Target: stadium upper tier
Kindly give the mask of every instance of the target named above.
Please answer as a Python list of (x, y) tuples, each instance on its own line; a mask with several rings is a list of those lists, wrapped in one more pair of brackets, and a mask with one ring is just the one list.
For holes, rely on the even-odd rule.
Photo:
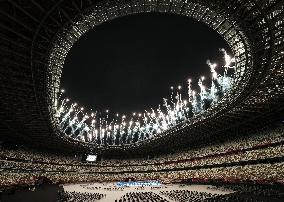
[(104, 145), (95, 147), (97, 152), (107, 155), (142, 154), (151, 153), (170, 152), (182, 147), (186, 147), (206, 141), (222, 138), (225, 132), (237, 133), (254, 128), (256, 123), (268, 124), (278, 119), (283, 112), (284, 100), (284, 65), (283, 24), (284, 6), (283, 1), (265, 0), (240, 0), (236, 1), (218, 0), (209, 1), (205, 0), (151, 0), (81, 1), (77, 0), (43, 1), (38, 0), (27, 2), (16, 0), (9, 0), (0, 2), (0, 36), (1, 76), (0, 129), (1, 139), (25, 143), (33, 146), (59, 150), (85, 152), (93, 149), (94, 145), (75, 140), (67, 137), (59, 126), (55, 106), (60, 88), (60, 79), (65, 57), (72, 46), (82, 34), (104, 22), (123, 16), (138, 13), (154, 12), (171, 13), (191, 17), (206, 24), (218, 32), (228, 43), (234, 53), (235, 58), (236, 74), (232, 88), (219, 101), (204, 112), (195, 116), (188, 122), (184, 122), (152, 138), (131, 144), (114, 146)]

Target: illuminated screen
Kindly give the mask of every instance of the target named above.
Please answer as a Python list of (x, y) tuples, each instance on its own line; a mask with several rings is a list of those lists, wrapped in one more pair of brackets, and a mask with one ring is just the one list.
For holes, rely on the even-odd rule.
[(97, 155), (88, 155), (86, 159), (86, 161), (91, 162), (92, 162), (96, 161), (97, 157)]

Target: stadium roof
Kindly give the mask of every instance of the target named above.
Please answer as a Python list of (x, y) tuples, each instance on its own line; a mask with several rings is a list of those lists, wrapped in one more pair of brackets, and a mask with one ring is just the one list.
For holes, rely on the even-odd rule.
[(203, 0), (130, 0), (100, 1), (64, 0), (54, 1), (34, 0), (30, 1), (12, 0), (0, 1), (0, 45), (1, 53), (0, 84), (1, 88), (0, 117), (0, 129), (1, 139), (23, 143), (35, 147), (66, 151), (75, 151), (84, 152), (93, 149), (94, 145), (76, 141), (65, 136), (60, 129), (54, 115), (54, 105), (60, 85), (60, 79), (65, 57), (72, 46), (83, 33), (104, 22), (118, 17), (137, 13), (152, 12), (173, 13), (194, 18), (205, 23), (223, 36), (233, 50), (236, 58), (237, 72), (236, 84), (217, 104), (188, 122), (179, 125), (171, 129), (161, 136), (138, 143), (121, 146), (111, 146), (95, 147), (98, 152), (121, 155), (128, 153), (154, 153), (172, 150), (223, 136), (222, 132), (228, 130), (242, 130), (242, 128), (254, 128), (256, 123), (264, 123), (273, 121), (280, 118), (283, 112), (284, 100), (284, 59), (283, 32), (284, 2), (273, 0), (215, 0), (211, 1)]

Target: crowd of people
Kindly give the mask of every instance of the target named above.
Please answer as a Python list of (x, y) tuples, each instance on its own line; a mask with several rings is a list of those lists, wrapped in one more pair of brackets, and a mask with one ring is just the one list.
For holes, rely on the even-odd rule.
[(77, 192), (72, 192), (60, 191), (58, 194), (58, 198), (57, 202), (90, 202), (97, 201), (105, 197), (106, 195), (98, 193), (93, 193), (83, 192), (85, 193)]
[(141, 180), (158, 179), (162, 181), (176, 181), (192, 179), (204, 179), (221, 180), (225, 181), (229, 180), (231, 181), (235, 180), (239, 181), (241, 180), (248, 181), (246, 180), (255, 181), (262, 181), (271, 183), (272, 182), (278, 181), (283, 183), (284, 175), (284, 162), (271, 164), (268, 163), (264, 164), (248, 165), (244, 165), (228, 167), (223, 167), (211, 168), (192, 170), (180, 170), (165, 172), (150, 172), (128, 173), (121, 173), (117, 174), (111, 173), (105, 174), (92, 173), (84, 174), (76, 172), (77, 173), (43, 173), (31, 172), (33, 173), (17, 172), (12, 172), (2, 171), (0, 178), (1, 186), (7, 186), (15, 184), (33, 182), (32, 180), (33, 176), (43, 176), (49, 179), (54, 183), (62, 184), (67, 183), (94, 182), (101, 182), (120, 181), (129, 177), (130, 176), (137, 180)]
[[(71, 157), (64, 159), (64, 156), (49, 156), (46, 154), (24, 151), (2, 149), (0, 153), (0, 162), (2, 175), (0, 177), (0, 186), (5, 186), (20, 183), (33, 183), (33, 176), (44, 176), (56, 183), (65, 183), (95, 181), (117, 181), (131, 177), (142, 180), (146, 179), (175, 180), (182, 180), (190, 178), (225, 179), (231, 178), (236, 179), (245, 179), (256, 180), (261, 178), (274, 181), (284, 179), (284, 163), (282, 159), (284, 151), (284, 126), (262, 134), (249, 137), (230, 142), (190, 150), (174, 154), (161, 156), (157, 158), (148, 160), (138, 159), (121, 160), (121, 162), (114, 160), (107, 160), (93, 164), (85, 164), (78, 161), (78, 157)], [(281, 158), (276, 162), (271, 162), (267, 160)], [(268, 161), (262, 163), (263, 159)], [(161, 172), (166, 170), (169, 172)]]
[(80, 161), (80, 156), (63, 154), (61, 153), (55, 153), (45, 152), (28, 148), (28, 149), (24, 147), (18, 146), (16, 146), (12, 148), (8, 147), (9, 148), (1, 148), (0, 153), (0, 158), (3, 159), (7, 158), (10, 159), (21, 160), (29, 162), (35, 162), (51, 164), (78, 164)]
[(118, 200), (114, 201), (117, 202), (134, 202), (132, 201), (139, 202), (143, 202), (147, 201), (152, 202), (167, 202), (169, 201), (165, 199), (159, 195), (155, 193), (151, 192), (129, 192), (124, 195)]
[(215, 197), (220, 195), (218, 194), (214, 194), (205, 192), (201, 192), (185, 190), (173, 190), (171, 191), (162, 191), (160, 192), (161, 194), (166, 196), (170, 198), (171, 200), (179, 202), (201, 202), (206, 200), (207, 199), (215, 198)]
[(83, 172), (94, 172), (98, 173), (113, 172), (126, 172), (135, 171), (133, 172), (142, 171), (157, 171), (163, 169), (167, 169), (171, 170), (177, 168), (193, 168), (197, 166), (216, 165), (227, 163), (237, 162), (244, 161), (250, 161), (264, 159), (272, 158), (281, 157), (284, 152), (284, 141), (283, 144), (279, 145), (262, 148), (252, 149), (254, 150), (240, 151), (242, 150), (233, 151), (221, 154), (210, 154), (210, 156), (202, 157), (197, 157), (183, 161), (166, 162), (162, 164), (144, 164), (132, 166), (112, 166), (102, 167), (95, 164), (90, 166), (90, 165), (87, 166), (83, 164), (77, 165), (78, 164), (72, 165), (42, 164), (43, 163), (29, 162), (25, 162), (9, 160), (4, 159), (0, 160), (1, 168), (4, 169), (15, 169), (19, 168), (29, 170), (43, 171), (52, 172), (74, 172), (78, 171)]
[(248, 184), (224, 184), (220, 185), (216, 185), (214, 186), (218, 189), (227, 190), (231, 190), (237, 192), (248, 193), (252, 193), (259, 196), (268, 197), (274, 197), (278, 198), (280, 197), (284, 197), (284, 191), (283, 187), (275, 185), (264, 185)]
[(161, 191), (160, 193), (170, 198), (171, 200), (179, 202), (217, 202), (222, 201), (227, 202), (225, 201), (232, 202), (257, 202), (262, 201), (268, 202), (279, 201), (279, 202), (284, 200), (284, 191), (283, 187), (271, 186), (266, 185), (244, 184), (222, 184), (216, 185), (216, 184), (212, 187), (216, 190), (229, 191), (232, 193), (222, 194), (214, 194), (206, 192), (200, 192), (187, 190), (183, 190)]
[(284, 200), (284, 191), (283, 186), (271, 185), (266, 185), (246, 184), (218, 184), (220, 185), (215, 185), (216, 189), (225, 190), (229, 190), (234, 191), (233, 193), (222, 195), (217, 196), (206, 201), (211, 202), (227, 201), (230, 202), (241, 202), (239, 201), (248, 202), (260, 202), (258, 201), (267, 202), (279, 202)]
[[(146, 202), (144, 201), (153, 202), (165, 202), (169, 201), (182, 202), (217, 202), (221, 201), (228, 202), (260, 202), (258, 201), (267, 202), (279, 202), (284, 200), (284, 190), (283, 186), (272, 185), (248, 184), (240, 184), (214, 183), (207, 187), (210, 191), (201, 190), (204, 185), (201, 185), (199, 188), (197, 184), (192, 186), (189, 184), (180, 184), (180, 186), (173, 189), (166, 186), (161, 186), (159, 190), (151, 189), (144, 189), (132, 191), (128, 190), (120, 197), (113, 197), (112, 200), (116, 202)], [(106, 194), (94, 193), (67, 192), (63, 192), (59, 194), (61, 201), (57, 202), (69, 201), (89, 201), (91, 196), (94, 201), (104, 198), (110, 201), (109, 195), (115, 194), (115, 192), (110, 191)]]

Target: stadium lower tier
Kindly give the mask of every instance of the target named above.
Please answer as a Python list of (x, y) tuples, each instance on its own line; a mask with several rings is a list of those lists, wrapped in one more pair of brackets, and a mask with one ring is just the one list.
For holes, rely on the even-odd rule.
[(268, 163), (264, 163), (241, 165), (221, 165), (217, 167), (192, 169), (187, 168), (183, 169), (179, 169), (150, 171), (149, 172), (145, 171), (135, 172), (131, 173), (127, 172), (114, 173), (110, 172), (101, 173), (95, 172), (80, 172), (80, 170), (73, 172), (57, 171), (59, 172), (46, 172), (31, 170), (12, 171), (14, 170), (2, 170), (0, 179), (1, 181), (1, 186), (7, 186), (15, 184), (34, 184), (36, 179), (44, 177), (50, 180), (54, 183), (66, 183), (89, 182), (101, 182), (120, 181), (124, 179), (146, 180), (151, 179), (157, 179), (163, 182), (172, 182), (196, 180), (201, 180), (206, 181), (210, 180), (231, 181), (253, 181), (265, 183), (275, 182), (284, 183), (284, 162)]

